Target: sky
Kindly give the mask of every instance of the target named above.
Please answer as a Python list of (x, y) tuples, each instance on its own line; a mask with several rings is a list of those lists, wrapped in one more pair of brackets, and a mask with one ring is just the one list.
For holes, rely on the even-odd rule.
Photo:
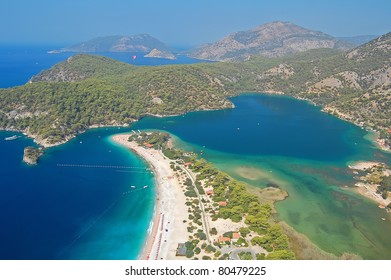
[(194, 46), (216, 41), (235, 31), (248, 30), (265, 23), (276, 21), (288, 21), (306, 28), (327, 33), (334, 36), (380, 35), (391, 31), (391, 0), (314, 0), (310, 1), (298, 0), (181, 0), (76, 0), (0, 0), (0, 44), (54, 44), (66, 46), (88, 40), (98, 36), (115, 35), (130, 35), (147, 33), (172, 46)]

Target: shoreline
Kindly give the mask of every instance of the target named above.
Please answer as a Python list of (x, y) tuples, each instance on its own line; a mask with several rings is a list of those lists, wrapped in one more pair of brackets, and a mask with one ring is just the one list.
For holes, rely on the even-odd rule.
[(184, 202), (186, 201), (177, 177), (171, 169), (170, 164), (170, 160), (165, 157), (159, 151), (152, 149), (148, 149), (140, 146), (134, 142), (128, 142), (128, 137), (132, 134), (120, 134), (112, 136), (112, 140), (121, 145), (131, 150), (148, 163), (155, 175), (155, 183), (156, 193), (154, 211), (143, 248), (140, 252), (137, 259), (142, 260), (157, 260), (162, 259), (166, 260), (173, 259), (186, 259), (183, 257), (177, 257), (176, 254), (178, 243), (185, 243), (188, 239), (188, 235), (186, 225), (182, 220), (187, 220), (187, 208)]
[(380, 194), (376, 193), (377, 186), (360, 182), (355, 184), (355, 186), (354, 190), (359, 194), (377, 203), (379, 208), (385, 209), (391, 202), (391, 198), (389, 197), (386, 199), (382, 198)]
[[(94, 124), (83, 130), (70, 135), (67, 135), (64, 140), (53, 143), (47, 143), (47, 139), (42, 139), (39, 135), (31, 134), (27, 128), (22, 130), (13, 128), (0, 127), (0, 131), (12, 131), (21, 133), (30, 138), (38, 145), (47, 148), (58, 146), (66, 143), (70, 140), (85, 132), (90, 129), (94, 128), (117, 127), (127, 127), (137, 122), (146, 116), (151, 116), (160, 118), (180, 116), (190, 112), (203, 111), (211, 111), (225, 109), (235, 109), (235, 104), (230, 99), (230, 98), (249, 93), (247, 92), (236, 92), (226, 97), (231, 106), (222, 108), (210, 108), (196, 109), (192, 111), (189, 111), (178, 114), (171, 114), (165, 115), (146, 113), (138, 119), (133, 119), (132, 122), (123, 124)], [(316, 103), (312, 100), (308, 98), (299, 96), (295, 96), (278, 91), (268, 90), (270, 91), (252, 91), (253, 94), (282, 95), (290, 97), (294, 99), (308, 102), (312, 105), (319, 108), (323, 112), (339, 119), (350, 123), (370, 133), (375, 133), (375, 137), (368, 140), (378, 149), (384, 152), (391, 153), (391, 147), (386, 145), (385, 139), (381, 138), (378, 131), (365, 127), (361, 124), (356, 122), (340, 112), (335, 108), (326, 106), (322, 106)], [(329, 108), (333, 112), (328, 112)]]
[[(371, 184), (367, 182), (358, 182), (353, 186), (355, 186), (354, 191), (363, 196), (377, 203), (378, 203), (379, 208), (385, 208), (391, 203), (391, 199), (390, 195), (389, 197), (385, 199), (378, 193), (377, 192), (377, 185)], [(347, 166), (352, 170), (355, 172), (360, 171), (365, 171), (374, 167), (382, 165), (383, 164), (379, 162), (369, 161), (361, 161), (357, 162), (353, 162)]]

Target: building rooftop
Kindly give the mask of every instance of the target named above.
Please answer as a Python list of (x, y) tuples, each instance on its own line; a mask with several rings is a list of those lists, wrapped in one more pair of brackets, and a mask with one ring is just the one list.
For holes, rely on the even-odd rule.
[(218, 202), (218, 205), (221, 206), (227, 206), (227, 201), (222, 201)]
[(179, 256), (186, 256), (187, 249), (185, 245), (185, 243), (178, 243), (178, 245), (176, 255)]

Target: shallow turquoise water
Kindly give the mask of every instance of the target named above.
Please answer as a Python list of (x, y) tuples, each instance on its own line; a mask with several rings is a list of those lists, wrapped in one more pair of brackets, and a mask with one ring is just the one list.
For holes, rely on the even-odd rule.
[[(134, 129), (158, 129), (168, 131), (177, 137), (176, 143), (184, 149), (200, 153), (219, 168), (234, 177), (254, 186), (262, 188), (269, 183), (275, 183), (289, 192), (289, 198), (282, 202), (277, 203), (278, 217), (309, 237), (313, 242), (326, 251), (339, 255), (345, 252), (356, 253), (367, 259), (391, 259), (391, 220), (388, 214), (371, 201), (358, 195), (344, 186), (353, 186), (352, 174), (347, 167), (348, 161), (369, 160), (378, 160), (390, 163), (391, 155), (378, 150), (367, 138), (365, 131), (351, 124), (321, 112), (318, 108), (305, 102), (282, 96), (250, 95), (233, 98), (236, 108), (227, 110), (189, 113), (183, 116), (164, 118), (146, 117), (134, 125)], [(251, 169), (250, 177), (242, 172)], [(388, 220), (382, 222), (383, 217)]]

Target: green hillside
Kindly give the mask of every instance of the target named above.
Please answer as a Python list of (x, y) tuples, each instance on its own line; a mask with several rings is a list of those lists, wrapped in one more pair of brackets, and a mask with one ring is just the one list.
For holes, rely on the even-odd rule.
[(136, 67), (107, 58), (89, 55), (77, 55), (32, 78), (30, 83), (22, 86), (0, 90), (0, 127), (4, 129), (12, 129), (26, 132), (45, 145), (62, 142), (92, 126), (103, 125), (122, 125), (135, 121), (146, 114), (161, 115), (181, 114), (189, 111), (227, 108), (233, 106), (227, 98), (248, 91), (282, 93), (310, 100), (323, 107), (327, 111), (364, 127), (376, 130), (390, 143), (390, 135), (387, 131), (391, 128), (390, 98), (391, 78), (390, 53), (387, 48), (391, 46), (389, 33), (348, 53), (330, 49), (313, 50), (288, 57), (272, 58), (254, 57), (245, 62), (229, 62), (147, 67)]

